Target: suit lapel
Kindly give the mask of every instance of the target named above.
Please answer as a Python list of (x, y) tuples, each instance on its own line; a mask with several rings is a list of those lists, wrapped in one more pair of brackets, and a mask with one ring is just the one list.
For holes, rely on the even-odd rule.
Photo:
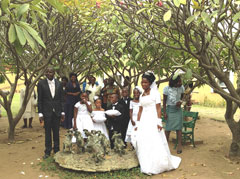
[(54, 78), (55, 82), (55, 94), (54, 98), (55, 98), (57, 94), (57, 90), (59, 85), (58, 81), (55, 79)]

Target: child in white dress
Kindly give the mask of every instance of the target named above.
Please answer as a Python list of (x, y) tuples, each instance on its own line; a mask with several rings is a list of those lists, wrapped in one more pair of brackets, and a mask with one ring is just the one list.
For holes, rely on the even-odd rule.
[(101, 107), (102, 105), (102, 100), (99, 98), (94, 101), (95, 107), (95, 108), (92, 112), (92, 118), (93, 122), (94, 130), (98, 131), (99, 129), (107, 138), (108, 140), (109, 138), (108, 134), (105, 123), (106, 119), (105, 112), (103, 108)]
[(88, 100), (88, 96), (86, 92), (83, 92), (80, 97), (80, 101), (75, 104), (74, 109), (74, 127), (72, 128), (76, 129), (82, 133), (83, 138), (87, 138), (84, 133), (83, 130), (86, 129), (89, 131), (93, 130), (94, 129), (93, 124), (93, 122), (91, 118), (90, 113), (92, 112), (92, 108), (91, 104)]
[(141, 94), (141, 89), (139, 87), (135, 87), (133, 91), (134, 99), (130, 101), (130, 107), (129, 105), (130, 111), (130, 120), (128, 126), (127, 132), (126, 135), (125, 142), (132, 142), (131, 137), (131, 136), (134, 132), (134, 128), (135, 128), (134, 126), (136, 125), (137, 117), (139, 109), (140, 104), (139, 102), (139, 98)]

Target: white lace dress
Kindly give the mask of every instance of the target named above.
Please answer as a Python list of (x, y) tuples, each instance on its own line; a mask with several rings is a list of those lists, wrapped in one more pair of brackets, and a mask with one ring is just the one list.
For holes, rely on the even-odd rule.
[[(76, 121), (76, 126), (78, 130), (79, 131), (80, 131), (83, 137), (86, 138), (85, 133), (84, 134), (83, 129), (88, 129), (86, 130), (90, 131), (94, 129), (93, 122), (91, 118), (90, 114), (87, 109), (87, 106), (84, 104), (79, 103), (81, 102), (77, 102), (74, 107), (79, 109), (78, 110)], [(88, 102), (89, 105), (92, 103)]]
[[(130, 105), (129, 108), (133, 110), (132, 115), (133, 122), (134, 121), (136, 122), (137, 121), (137, 117), (139, 109), (140, 103), (138, 102), (139, 103), (132, 101), (130, 101)], [(133, 132), (134, 134), (134, 128), (135, 128), (132, 124), (131, 120), (129, 120), (129, 122), (126, 134), (125, 142), (131, 142), (131, 136)]]
[(141, 116), (136, 135), (136, 150), (138, 158), (140, 164), (141, 172), (145, 173), (149, 175), (153, 174), (157, 174), (178, 168), (182, 158), (171, 155), (165, 135), (164, 130), (159, 131), (157, 127), (158, 121), (159, 120), (157, 116), (156, 105), (157, 104), (161, 103), (160, 95), (157, 90), (151, 90), (149, 95), (140, 97), (140, 103), (143, 108), (142, 114)]
[(93, 123), (94, 129), (94, 130), (98, 131), (99, 130), (109, 139), (108, 133), (106, 127), (105, 122), (106, 120), (105, 111), (92, 111), (92, 115), (91, 113), (92, 118), (95, 122)]

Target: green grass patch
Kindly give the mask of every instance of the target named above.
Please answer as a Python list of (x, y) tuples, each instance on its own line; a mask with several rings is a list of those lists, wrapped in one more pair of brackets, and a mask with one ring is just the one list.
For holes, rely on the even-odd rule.
[(52, 176), (57, 174), (61, 179), (77, 179), (81, 178), (94, 179), (119, 179), (140, 179), (149, 178), (149, 177), (141, 173), (139, 167), (127, 170), (123, 170), (107, 172), (98, 172), (94, 173), (88, 172), (83, 172), (66, 169), (62, 168), (54, 161), (53, 157), (50, 157), (45, 160), (41, 161), (38, 165), (39, 165), (41, 170), (48, 173), (52, 175)]
[[(18, 112), (21, 106), (20, 105), (20, 93), (15, 93), (13, 98), (11, 108), (13, 115), (13, 116), (17, 116), (16, 115)], [(7, 114), (4, 108), (1, 106), (2, 115), (3, 117), (7, 117)]]

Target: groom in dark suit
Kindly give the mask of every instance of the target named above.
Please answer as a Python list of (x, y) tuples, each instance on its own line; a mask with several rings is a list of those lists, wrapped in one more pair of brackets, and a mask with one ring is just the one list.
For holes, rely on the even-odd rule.
[(46, 79), (42, 80), (38, 83), (37, 89), (38, 93), (38, 109), (40, 124), (44, 121), (45, 135), (45, 154), (43, 158), (45, 159), (49, 157), (51, 153), (52, 147), (52, 134), (53, 132), (54, 153), (58, 152), (59, 150), (59, 134), (60, 118), (63, 122), (64, 118), (64, 97), (62, 84), (56, 79), (54, 79), (54, 76), (55, 72), (53, 68), (49, 67), (48, 66), (46, 73)]
[(117, 110), (122, 114), (118, 116), (107, 116), (107, 126), (109, 133), (109, 135), (111, 146), (112, 149), (114, 146), (112, 138), (114, 131), (118, 132), (116, 133), (121, 133), (123, 136), (122, 131), (124, 116), (124, 108), (123, 104), (122, 104), (118, 102), (119, 98), (118, 94), (112, 94), (110, 97), (111, 104), (112, 105), (108, 106), (107, 110), (113, 110), (111, 109)]

